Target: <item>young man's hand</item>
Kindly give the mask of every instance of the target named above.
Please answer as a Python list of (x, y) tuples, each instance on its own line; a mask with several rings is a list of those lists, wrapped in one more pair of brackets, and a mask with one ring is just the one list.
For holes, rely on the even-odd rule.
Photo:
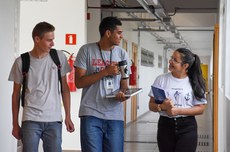
[(20, 131), (21, 129), (19, 125), (15, 126), (13, 126), (12, 134), (16, 139), (20, 140), (21, 139), (21, 135)]
[(124, 92), (120, 91), (116, 94), (116, 99), (122, 102), (127, 100), (129, 98), (125, 97), (125, 96)]
[(66, 130), (71, 133), (75, 131), (74, 125), (71, 119), (70, 118), (66, 118), (65, 120)]

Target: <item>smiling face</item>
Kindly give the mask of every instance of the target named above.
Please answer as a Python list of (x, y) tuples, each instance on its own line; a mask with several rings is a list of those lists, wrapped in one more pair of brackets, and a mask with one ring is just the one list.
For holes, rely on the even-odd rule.
[(110, 41), (111, 45), (119, 45), (123, 37), (123, 32), (121, 26), (116, 26), (115, 30), (112, 31), (108, 30), (107, 31), (108, 40)]
[(186, 71), (188, 67), (188, 66), (187, 62), (185, 65), (182, 60), (182, 56), (179, 52), (175, 51), (174, 51), (173, 55), (172, 55), (170, 60), (169, 61), (169, 69), (173, 76), (180, 78), (186, 76), (187, 76), (187, 71)]

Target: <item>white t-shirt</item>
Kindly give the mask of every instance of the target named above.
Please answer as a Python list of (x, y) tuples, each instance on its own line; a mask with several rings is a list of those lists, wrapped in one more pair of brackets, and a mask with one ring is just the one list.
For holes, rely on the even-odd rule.
[[(61, 93), (60, 88), (60, 84), (58, 78), (58, 70), (56, 65), (49, 54), (41, 59), (35, 58), (30, 54), (30, 67), (28, 73), (27, 86), (25, 94), (25, 101), (23, 110), (23, 114), (22, 121), (30, 120), (32, 121), (45, 122), (62, 121), (61, 110), (61, 99), (60, 97)], [(22, 62), (21, 57), (18, 57), (15, 61), (12, 67), (9, 77), (9, 81), (13, 81), (18, 84), (22, 84), (23, 79), (22, 74), (22, 68), (21, 70)], [(69, 66), (65, 55), (61, 51), (57, 51), (61, 65), (61, 76), (67, 75), (65, 74), (71, 70)]]
[[(173, 77), (171, 73), (166, 73), (168, 74), (165, 74), (158, 76), (152, 85), (156, 87), (158, 87), (164, 89), (166, 94), (166, 97), (170, 99), (174, 102), (174, 106), (182, 108), (190, 108), (194, 106), (195, 105), (203, 104), (207, 104), (207, 102), (205, 98), (200, 99), (202, 100), (197, 100), (195, 97), (188, 77), (181, 79), (180, 79)], [(162, 111), (161, 113), (160, 111), (160, 115), (167, 116), (166, 112)], [(150, 90), (149, 96), (152, 97), (154, 97), (152, 90)]]

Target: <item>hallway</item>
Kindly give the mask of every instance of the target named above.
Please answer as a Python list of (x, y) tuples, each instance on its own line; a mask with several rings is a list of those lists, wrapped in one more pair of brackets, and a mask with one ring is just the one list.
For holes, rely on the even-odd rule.
[[(124, 146), (125, 152), (159, 152), (157, 145), (156, 134), (157, 136), (157, 129), (158, 113), (156, 113), (149, 111), (141, 117), (135, 122), (131, 124), (128, 125), (125, 130), (125, 142)], [(212, 104), (208, 104), (205, 111), (203, 115), (197, 116), (196, 117), (198, 125), (198, 142), (197, 151), (195, 152), (212, 152), (213, 150), (213, 145), (212, 122), (212, 110), (211, 105)], [(209, 100), (207, 101), (210, 103)]]

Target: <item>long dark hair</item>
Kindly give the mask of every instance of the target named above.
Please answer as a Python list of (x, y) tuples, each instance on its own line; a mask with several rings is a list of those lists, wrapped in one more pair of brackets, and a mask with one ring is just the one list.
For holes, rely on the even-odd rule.
[(198, 100), (202, 98), (205, 98), (205, 81), (202, 75), (202, 72), (200, 64), (200, 58), (195, 54), (194, 54), (189, 50), (185, 48), (180, 48), (176, 50), (176, 51), (180, 53), (182, 62), (182, 64), (189, 64), (188, 69), (187, 67), (187, 72), (189, 79), (190, 82), (195, 96)]

